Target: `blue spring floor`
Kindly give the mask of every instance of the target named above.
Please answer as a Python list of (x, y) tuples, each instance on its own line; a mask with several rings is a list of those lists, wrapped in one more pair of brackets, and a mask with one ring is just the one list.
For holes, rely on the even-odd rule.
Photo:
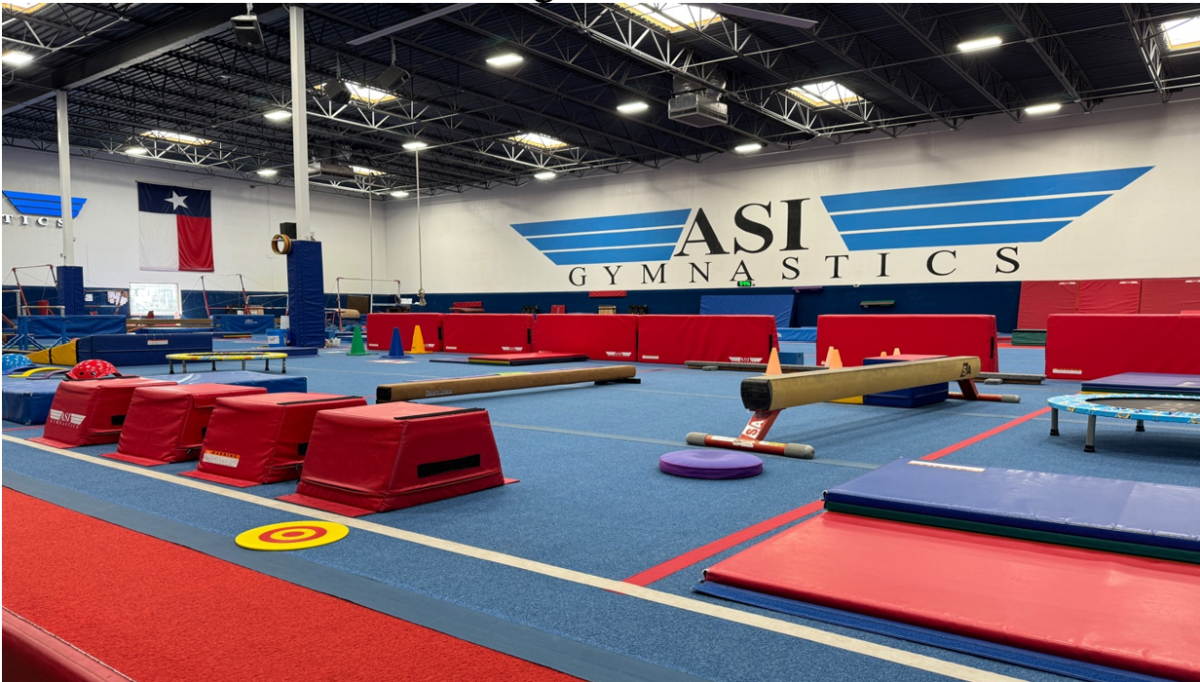
[[(583, 385), (430, 400), (489, 410), (506, 475), (521, 482), (416, 508), (364, 517), (347, 538), (332, 545), (290, 553), (295, 559), (411, 592), (666, 669), (721, 682), (903, 680), (1066, 679), (1005, 664), (718, 600), (690, 592), (704, 568), (791, 524), (731, 548), (625, 595), (606, 588), (606, 581), (620, 581), (687, 552), (819, 499), (822, 491), (893, 459), (922, 457), (1045, 407), (1047, 397), (1078, 392), (1077, 382), (980, 387), (986, 393), (1019, 393), (1021, 404), (953, 401), (915, 410), (826, 403), (786, 410), (775, 425), (771, 440), (813, 444), (818, 459), (807, 461), (765, 456), (764, 475), (750, 479), (715, 481), (674, 478), (656, 470), (659, 455), (683, 448), (689, 430), (736, 436), (748, 418), (737, 395), (744, 374), (639, 364), (642, 385)], [(4, 482), (29, 480), (230, 539), (252, 527), (299, 518), (296, 512), (266, 505), (295, 488), (292, 482), (239, 490), (175, 476), (195, 463), (171, 464), (149, 470), (93, 457), (115, 449), (114, 445), (77, 448), (72, 457), (19, 443), (42, 432), (5, 422)], [(943, 461), (1200, 486), (1200, 428), (1149, 423), (1145, 434), (1118, 420), (1099, 420), (1096, 454), (1083, 453), (1084, 418), (1062, 414), (1058, 439), (1048, 436), (1049, 416), (1045, 414), (950, 454)], [(287, 372), (308, 376), (310, 391), (373, 397), (378, 384), (417, 379), (488, 374), (497, 368), (429, 362), (426, 355), (406, 364), (383, 364), (378, 354), (366, 358), (324, 352), (318, 357), (290, 359)], [(1001, 349), (1002, 371), (1041, 373), (1041, 349)], [(135, 367), (121, 371), (144, 375), (166, 373), (166, 367)], [(813, 364), (813, 344), (796, 344)], [(245, 348), (245, 344), (218, 340), (217, 347)], [(421, 535), (388, 534), (392, 528)], [(524, 367), (535, 372), (562, 366)]]

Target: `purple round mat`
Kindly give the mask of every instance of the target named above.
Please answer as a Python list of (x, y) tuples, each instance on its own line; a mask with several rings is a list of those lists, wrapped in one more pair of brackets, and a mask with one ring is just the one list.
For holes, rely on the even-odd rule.
[(763, 469), (762, 460), (754, 455), (738, 452), (726, 452), (696, 449), (698, 450), (684, 450), (668, 453), (660, 457), (659, 464), (660, 470), (667, 474), (684, 477), (707, 479), (728, 479), (752, 477), (761, 474)]

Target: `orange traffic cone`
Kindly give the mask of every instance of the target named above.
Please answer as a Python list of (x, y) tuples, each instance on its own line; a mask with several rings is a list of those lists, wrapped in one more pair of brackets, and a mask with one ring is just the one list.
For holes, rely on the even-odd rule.
[(772, 348), (770, 357), (768, 361), (765, 373), (767, 375), (777, 375), (783, 373), (777, 348)]
[(840, 369), (844, 367), (840, 356), (840, 352), (834, 347), (830, 346), (827, 355), (825, 362), (823, 364), (830, 369)]
[(410, 354), (427, 354), (430, 352), (426, 349), (423, 337), (420, 325), (417, 325), (414, 330), (411, 348), (409, 351)]
[(894, 350), (893, 355), (900, 355), (902, 354), (899, 348), (897, 346)]

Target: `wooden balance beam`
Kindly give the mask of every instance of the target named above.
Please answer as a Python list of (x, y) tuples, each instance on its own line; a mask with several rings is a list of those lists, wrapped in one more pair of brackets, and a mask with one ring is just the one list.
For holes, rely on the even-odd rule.
[(376, 403), (384, 403), (436, 397), (462, 395), (592, 382), (598, 385), (614, 383), (640, 383), (640, 379), (636, 378), (636, 367), (628, 365), (611, 366), (512, 374), (504, 374), (416, 381), (377, 386)]
[(973, 379), (979, 376), (981, 364), (977, 356), (952, 357), (835, 369), (825, 371), (757, 376), (744, 379), (741, 385), (743, 406), (755, 412), (740, 436), (733, 438), (693, 432), (687, 435), (687, 443), (691, 445), (739, 449), (805, 459), (813, 458), (815, 451), (810, 445), (777, 443), (763, 440), (781, 411), (785, 408), (954, 381), (959, 383), (962, 393), (952, 393), (950, 397), (962, 399), (1019, 402), (1019, 395), (982, 395), (976, 390)]

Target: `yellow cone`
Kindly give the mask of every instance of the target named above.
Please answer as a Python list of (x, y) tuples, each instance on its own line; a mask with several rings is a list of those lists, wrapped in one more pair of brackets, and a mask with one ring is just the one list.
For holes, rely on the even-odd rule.
[(426, 349), (421, 328), (418, 324), (414, 330), (412, 343), (409, 352), (411, 354), (427, 354), (430, 352)]
[(766, 375), (775, 375), (783, 373), (777, 348), (772, 348), (770, 357), (765, 372)]

